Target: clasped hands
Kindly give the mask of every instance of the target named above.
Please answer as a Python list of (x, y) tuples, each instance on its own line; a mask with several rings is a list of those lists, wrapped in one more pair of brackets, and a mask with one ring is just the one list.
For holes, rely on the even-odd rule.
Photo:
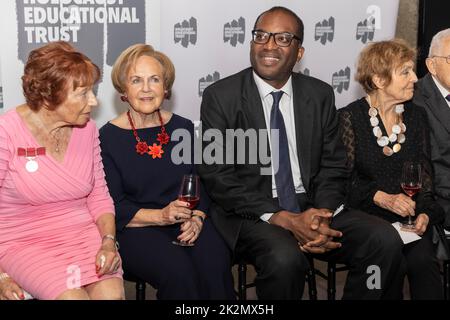
[(299, 214), (286, 211), (280, 211), (273, 215), (269, 222), (280, 226), (292, 232), (292, 233), (297, 240), (302, 251), (317, 254), (324, 253), (341, 247), (341, 243), (334, 241), (334, 238), (338, 238), (342, 237), (342, 233), (329, 227), (332, 215), (332, 213), (327, 209), (321, 209), (311, 208)]
[(193, 243), (196, 241), (199, 236), (203, 226), (203, 220), (206, 216), (202, 211), (189, 209), (189, 204), (190, 203), (178, 200), (174, 200), (161, 210), (163, 225), (169, 225), (173, 224), (180, 223), (180, 229), (181, 233), (177, 238), (180, 242)]

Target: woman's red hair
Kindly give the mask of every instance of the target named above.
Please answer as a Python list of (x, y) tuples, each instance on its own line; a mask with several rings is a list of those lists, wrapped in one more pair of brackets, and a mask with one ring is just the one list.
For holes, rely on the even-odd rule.
[(89, 87), (94, 85), (100, 78), (100, 70), (88, 57), (78, 51), (68, 43), (63, 41), (58, 41), (46, 45), (32, 51), (29, 55), (22, 78), (22, 85), (25, 98), (28, 105), (32, 110), (37, 110), (44, 106), (49, 110), (53, 110), (58, 106), (62, 104), (67, 97), (71, 85), (73, 90), (79, 87)]

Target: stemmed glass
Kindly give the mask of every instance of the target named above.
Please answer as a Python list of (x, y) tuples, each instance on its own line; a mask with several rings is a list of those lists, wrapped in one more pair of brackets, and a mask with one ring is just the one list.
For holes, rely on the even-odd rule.
[[(178, 200), (183, 201), (189, 203), (189, 208), (190, 210), (194, 209), (197, 205), (200, 199), (200, 188), (199, 179), (198, 175), (192, 174), (187, 174), (189, 175), (184, 175), (182, 181), (178, 195)], [(192, 243), (183, 242), (178, 240), (175, 240), (171, 242), (176, 245), (185, 246), (194, 246), (194, 244)]]
[[(401, 186), (404, 192), (412, 199), (414, 195), (420, 192), (422, 185), (422, 168), (420, 163), (408, 161), (404, 163), (402, 171)], [(408, 222), (402, 223), (401, 228), (406, 231), (414, 231), (415, 227), (415, 223), (411, 220), (411, 215), (408, 215)]]

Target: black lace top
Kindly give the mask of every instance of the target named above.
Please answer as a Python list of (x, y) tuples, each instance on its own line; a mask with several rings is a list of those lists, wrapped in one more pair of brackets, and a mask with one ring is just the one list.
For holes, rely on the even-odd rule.
[[(403, 121), (407, 128), (405, 133), (406, 139), (400, 151), (389, 157), (383, 154), (382, 148), (377, 144), (377, 140), (373, 133), (373, 128), (370, 123), (370, 118), (368, 114), (369, 106), (366, 100), (362, 98), (339, 110), (340, 126), (340, 133), (347, 150), (348, 158), (348, 165), (352, 172), (348, 188), (347, 204), (351, 207), (376, 215), (390, 222), (401, 221), (405, 220), (401, 216), (377, 206), (372, 200), (377, 191), (383, 191), (390, 194), (402, 193), (401, 184), (402, 166), (405, 161), (418, 161), (422, 163), (423, 171), (422, 191), (415, 197), (416, 205), (416, 216), (420, 213), (428, 214), (431, 224), (442, 222), (444, 214), (442, 208), (434, 201), (432, 179), (432, 168), (430, 160), (430, 148), (428, 123), (425, 111), (412, 103), (406, 103), (403, 115)], [(380, 118), (379, 117), (382, 134), (388, 136)]]

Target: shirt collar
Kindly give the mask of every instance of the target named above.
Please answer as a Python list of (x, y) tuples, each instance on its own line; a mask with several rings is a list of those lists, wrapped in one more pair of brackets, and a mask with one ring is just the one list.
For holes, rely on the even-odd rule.
[(450, 94), (450, 92), (444, 88), (434, 76), (432, 76), (432, 78), (437, 87), (445, 99), (446, 96)]
[(257, 75), (255, 71), (253, 71), (253, 76), (259, 92), (261, 99), (265, 99), (271, 92), (276, 91), (283, 91), (287, 96), (291, 97), (292, 95), (292, 76), (290, 76), (288, 80), (284, 86), (280, 89), (275, 88), (270, 85), (260, 77)]

